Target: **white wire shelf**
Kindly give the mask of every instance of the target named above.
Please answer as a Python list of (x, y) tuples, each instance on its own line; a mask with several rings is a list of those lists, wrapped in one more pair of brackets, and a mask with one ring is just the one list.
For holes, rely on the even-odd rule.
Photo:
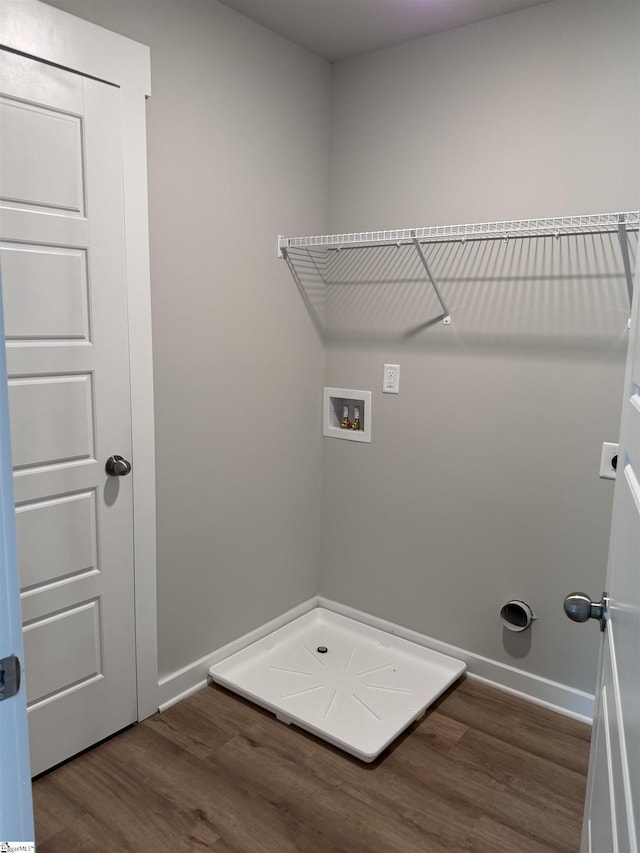
[(279, 236), (278, 241), (278, 255), (282, 258), (283, 250), (297, 248), (323, 248), (332, 249), (367, 247), (413, 243), (417, 240), (421, 243), (429, 243), (497, 239), (508, 240), (512, 238), (608, 233), (618, 233), (623, 229), (627, 231), (638, 231), (640, 227), (640, 210), (610, 213), (494, 222), (377, 231), (314, 236), (288, 237)]
[(400, 246), (413, 244), (424, 271), (442, 309), (442, 321), (446, 326), (451, 323), (450, 313), (441, 291), (431, 271), (423, 247), (429, 244), (497, 240), (507, 241), (520, 238), (554, 237), (603, 234), (616, 234), (619, 244), (630, 305), (633, 295), (633, 276), (629, 251), (627, 233), (640, 231), (640, 211), (621, 212), (481, 223), (328, 235), (278, 238), (278, 256), (285, 259), (299, 288), (303, 290), (290, 250), (354, 250), (393, 245)]

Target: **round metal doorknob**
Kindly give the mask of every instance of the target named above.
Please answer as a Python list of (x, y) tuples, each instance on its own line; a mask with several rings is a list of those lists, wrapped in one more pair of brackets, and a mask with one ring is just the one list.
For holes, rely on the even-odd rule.
[(119, 455), (112, 455), (107, 460), (105, 467), (106, 473), (110, 476), (124, 476), (129, 474), (132, 469), (131, 463)]
[(586, 622), (591, 618), (599, 620), (601, 630), (604, 631), (606, 623), (608, 597), (605, 591), (600, 602), (593, 602), (591, 598), (586, 594), (581, 592), (574, 592), (564, 598), (564, 609), (567, 616), (574, 621), (579, 622)]

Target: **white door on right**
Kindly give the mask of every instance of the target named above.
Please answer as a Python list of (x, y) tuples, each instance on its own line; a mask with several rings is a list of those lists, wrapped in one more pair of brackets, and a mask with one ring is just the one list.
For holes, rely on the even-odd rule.
[(640, 836), (640, 343), (639, 254), (636, 272), (635, 293), (626, 370), (620, 440), (606, 586), (608, 597), (608, 621), (603, 632), (582, 841), (581, 853), (637, 853)]

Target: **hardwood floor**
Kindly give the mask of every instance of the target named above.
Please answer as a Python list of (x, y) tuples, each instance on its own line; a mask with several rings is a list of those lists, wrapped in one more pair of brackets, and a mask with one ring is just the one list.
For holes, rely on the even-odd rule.
[(478, 853), (544, 853), (550, 851), (578, 851), (591, 728), (468, 679), (457, 684), (372, 765), (366, 765), (299, 731), (281, 724), (269, 714), (213, 685), (46, 774), (33, 783), (38, 853), (134, 851), (213, 851), (217, 853)]

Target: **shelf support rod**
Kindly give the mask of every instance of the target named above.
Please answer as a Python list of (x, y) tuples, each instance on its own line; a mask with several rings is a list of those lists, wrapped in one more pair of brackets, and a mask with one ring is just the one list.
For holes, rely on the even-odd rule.
[(624, 215), (621, 214), (617, 229), (624, 269), (628, 293), (629, 303), (631, 307), (633, 295), (633, 277), (630, 260), (629, 253), (625, 220)]
[(443, 311), (443, 324), (447, 325), (451, 324), (451, 319), (449, 310), (432, 275), (418, 238), (414, 237), (413, 242), (421, 262), (425, 270)]

